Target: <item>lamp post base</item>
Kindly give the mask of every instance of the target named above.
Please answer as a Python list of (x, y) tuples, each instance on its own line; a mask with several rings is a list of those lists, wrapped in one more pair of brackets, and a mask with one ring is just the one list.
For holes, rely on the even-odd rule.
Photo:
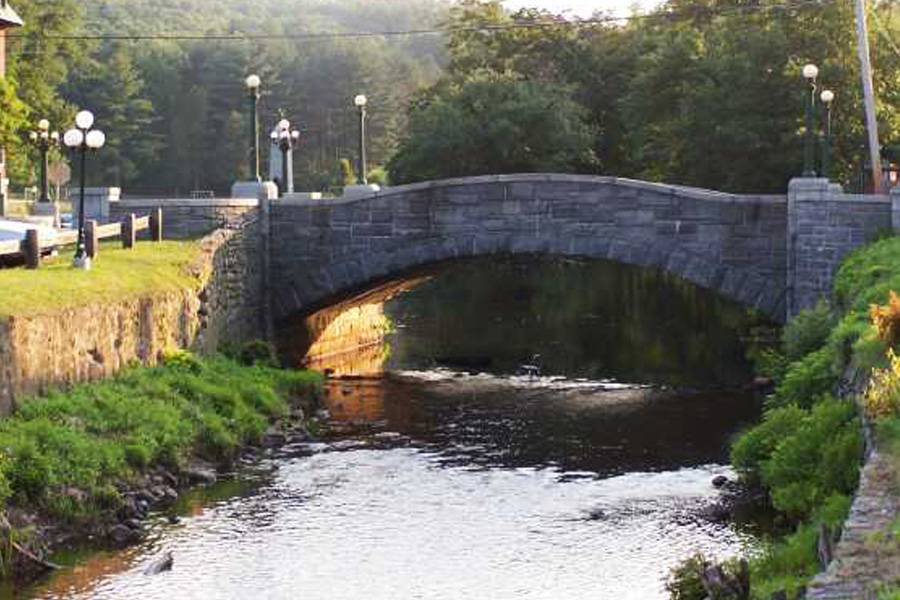
[(91, 270), (92, 262), (90, 257), (86, 255), (76, 255), (73, 260), (73, 268), (86, 271)]

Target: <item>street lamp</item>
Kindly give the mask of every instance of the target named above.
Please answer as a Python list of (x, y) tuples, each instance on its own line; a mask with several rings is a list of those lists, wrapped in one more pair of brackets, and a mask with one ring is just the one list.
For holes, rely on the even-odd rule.
[(250, 176), (253, 181), (261, 182), (260, 171), (258, 126), (259, 122), (258, 113), (261, 80), (259, 76), (252, 74), (245, 79), (245, 84), (249, 92), (250, 120), (251, 149), (250, 162)]
[(76, 115), (75, 127), (67, 131), (63, 138), (64, 144), (73, 152), (80, 152), (80, 190), (77, 249), (73, 262), (73, 267), (85, 270), (90, 269), (91, 265), (90, 257), (86, 256), (85, 243), (85, 197), (86, 159), (88, 151), (99, 150), (105, 143), (105, 135), (102, 131), (92, 128), (94, 124), (94, 116), (90, 111), (82, 110)]
[(366, 162), (365, 133), (366, 110), (367, 100), (365, 95), (359, 94), (354, 99), (354, 103), (359, 111), (359, 143), (358, 166), (358, 185), (367, 185)]
[(46, 118), (39, 121), (37, 131), (30, 132), (29, 137), (30, 141), (37, 146), (41, 153), (41, 193), (38, 201), (42, 203), (50, 203), (48, 179), (49, 163), (49, 150), (53, 147), (58, 146), (60, 141), (60, 134), (56, 131), (49, 132), (50, 124)]
[(831, 125), (832, 117), (832, 103), (835, 97), (834, 93), (830, 90), (825, 89), (821, 94), (820, 99), (824, 105), (825, 117), (825, 127), (823, 145), (822, 168), (822, 176), (827, 178), (829, 176), (830, 166)]
[(280, 195), (282, 196), (286, 193), (293, 193), (294, 189), (293, 177), (289, 165), (289, 160), (290, 154), (296, 146), (299, 141), (300, 135), (299, 131), (291, 128), (290, 122), (283, 117), (279, 122), (276, 128), (270, 135), (273, 146), (278, 147), (281, 153), (282, 168), (279, 184)]
[(810, 87), (809, 94), (809, 98), (803, 98), (806, 105), (805, 125), (806, 131), (805, 137), (804, 164), (803, 177), (816, 177), (814, 166), (814, 144), (813, 135), (816, 85), (816, 79), (818, 75), (818, 68), (813, 64), (806, 64), (802, 70), (802, 75), (807, 81)]

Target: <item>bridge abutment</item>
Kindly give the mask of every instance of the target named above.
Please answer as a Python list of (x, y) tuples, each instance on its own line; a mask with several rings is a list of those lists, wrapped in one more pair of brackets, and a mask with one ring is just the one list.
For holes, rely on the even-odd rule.
[(830, 297), (834, 278), (843, 259), (854, 249), (895, 230), (892, 223), (900, 223), (900, 195), (888, 196), (845, 194), (840, 186), (822, 178), (797, 178), (790, 181), (788, 193), (788, 251), (787, 278), (788, 290), (787, 313), (788, 318), (814, 305), (821, 299)]

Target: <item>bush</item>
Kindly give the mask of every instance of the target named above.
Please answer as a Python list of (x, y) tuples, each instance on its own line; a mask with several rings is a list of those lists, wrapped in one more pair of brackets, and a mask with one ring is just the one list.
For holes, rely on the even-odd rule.
[(877, 419), (897, 416), (900, 412), (900, 358), (893, 351), (889, 350), (890, 367), (882, 369), (874, 369), (864, 395), (864, 403), (868, 416)]
[(761, 476), (762, 464), (770, 457), (779, 443), (784, 439), (795, 432), (806, 415), (806, 411), (794, 405), (789, 405), (784, 407), (766, 411), (762, 421), (759, 425), (749, 428), (737, 437), (731, 448), (731, 462), (745, 480), (752, 484), (762, 483)]
[(810, 517), (834, 494), (851, 495), (857, 484), (862, 445), (858, 421), (852, 404), (832, 398), (826, 398), (804, 415), (795, 428), (776, 443), (770, 457), (760, 462), (762, 481), (770, 491), (774, 508), (795, 518), (802, 519)]
[(760, 376), (772, 378), (777, 384), (784, 379), (789, 366), (788, 361), (784, 354), (773, 348), (763, 348), (759, 349), (753, 349), (748, 353), (748, 357), (753, 364), (755, 373)]
[(834, 358), (830, 348), (826, 347), (813, 352), (790, 366), (782, 380), (777, 386), (774, 394), (769, 400), (770, 406), (777, 407), (793, 404), (806, 408), (812, 406), (823, 395), (831, 392), (837, 384), (838, 378), (834, 371)]
[(794, 599), (802, 598), (801, 593), (810, 580), (820, 569), (818, 554), (818, 531), (820, 522), (833, 528), (843, 523), (849, 513), (852, 498), (842, 495), (834, 495), (829, 497), (810, 523), (800, 525), (795, 532), (776, 543), (770, 543), (763, 553), (752, 560), (750, 564), (753, 598), (770, 598), (777, 592), (784, 592), (787, 598)]
[(701, 580), (701, 575), (708, 566), (708, 562), (704, 556), (698, 553), (684, 560), (671, 570), (667, 579), (665, 586), (671, 600), (704, 600), (707, 596)]
[(819, 349), (826, 343), (833, 328), (836, 323), (836, 319), (828, 304), (824, 301), (820, 301), (814, 308), (804, 310), (790, 320), (783, 330), (782, 339), (785, 357), (790, 362), (794, 362)]
[(895, 291), (890, 290), (888, 304), (884, 305), (874, 304), (870, 305), (869, 313), (876, 330), (879, 339), (889, 347), (895, 346), (900, 339), (900, 298)]

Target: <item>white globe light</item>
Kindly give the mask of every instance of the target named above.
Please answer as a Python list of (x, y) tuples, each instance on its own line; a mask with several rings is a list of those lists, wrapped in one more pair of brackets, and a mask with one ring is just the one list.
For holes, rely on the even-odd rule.
[(41, 131), (40, 134), (40, 138), (43, 140), (48, 140), (49, 138), (49, 133), (46, 131)]
[(50, 124), (48, 120), (46, 119), (41, 119), (38, 124), (38, 128), (43, 131), (47, 131), (49, 128)]
[(64, 143), (67, 147), (72, 148), (76, 148), (82, 145), (84, 141), (84, 136), (83, 132), (77, 129), (69, 129), (64, 135)]
[(38, 137), (38, 136), (37, 132), (30, 132), (29, 135), (29, 139), (32, 141), (37, 141)]
[(820, 98), (823, 103), (828, 104), (833, 101), (835, 96), (833, 92), (829, 90), (825, 90), (821, 93)]
[(260, 87), (261, 83), (261, 79), (258, 75), (252, 74), (246, 78), (245, 83), (248, 89), (254, 90)]
[(51, 140), (55, 142), (59, 142), (60, 136), (59, 132), (57, 131), (53, 131), (50, 135)]
[(288, 139), (290, 136), (289, 132), (286, 130), (282, 130), (280, 134), (280, 138), (283, 139)]
[(279, 138), (279, 136), (278, 132), (274, 131), (272, 133), (271, 131), (270, 137), (273, 142), (277, 142)]
[(806, 64), (803, 68), (802, 72), (804, 78), (812, 80), (816, 78), (818, 74), (818, 69), (816, 65), (812, 64)]
[(98, 130), (92, 130), (87, 134), (86, 141), (88, 147), (92, 149), (98, 149), (102, 147), (105, 143), (105, 135), (102, 131)]
[(90, 111), (84, 110), (78, 113), (75, 118), (76, 126), (82, 129), (89, 129), (94, 123), (94, 115)]
[(294, 140), (298, 140), (300, 137), (300, 132), (296, 130), (295, 130), (291, 132), (291, 135)]
[(367, 99), (365, 95), (359, 94), (361, 95), (357, 95), (354, 99), (354, 104), (358, 107), (362, 107), (366, 106), (367, 102)]
[(281, 130), (287, 130), (290, 128), (290, 124), (288, 120), (286, 119), (281, 119), (278, 124), (278, 128)]

